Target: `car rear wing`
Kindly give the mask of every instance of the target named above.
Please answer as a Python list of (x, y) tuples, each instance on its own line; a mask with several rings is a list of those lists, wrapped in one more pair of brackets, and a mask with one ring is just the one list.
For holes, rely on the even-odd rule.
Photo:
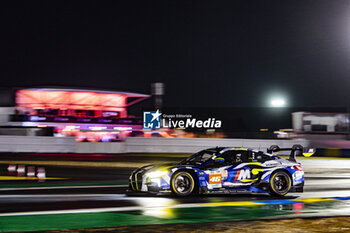
[(304, 155), (302, 156), (309, 157), (311, 156), (317, 151), (313, 148), (305, 148), (301, 145), (300, 144), (296, 144), (291, 147), (293, 148), (281, 148), (277, 145), (271, 145), (270, 148), (267, 149), (267, 152), (270, 153), (282, 151), (291, 151), (289, 157), (288, 161), (296, 162), (296, 158), (294, 157)]

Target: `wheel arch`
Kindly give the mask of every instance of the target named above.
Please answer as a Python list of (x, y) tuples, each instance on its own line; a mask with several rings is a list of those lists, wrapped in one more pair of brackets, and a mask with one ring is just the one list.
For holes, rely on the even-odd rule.
[(181, 172), (187, 172), (193, 177), (195, 184), (194, 190), (196, 194), (197, 192), (198, 194), (199, 188), (199, 183), (198, 170), (196, 173), (196, 170), (187, 168), (180, 168), (178, 169), (171, 174), (171, 176), (170, 180), (172, 180), (173, 177), (176, 173)]
[(293, 178), (290, 172), (286, 169), (282, 168), (279, 168), (275, 170), (270, 174), (269, 178), (270, 180), (271, 176), (274, 176), (272, 175), (278, 172), (278, 171), (282, 171), (286, 173), (287, 173), (290, 178), (291, 182), (291, 186), (293, 186)]

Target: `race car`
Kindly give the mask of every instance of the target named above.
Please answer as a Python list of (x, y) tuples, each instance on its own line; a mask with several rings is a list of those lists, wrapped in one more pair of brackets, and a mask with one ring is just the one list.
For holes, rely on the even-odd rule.
[[(246, 148), (226, 147), (219, 147), (206, 149), (196, 153), (177, 164), (172, 164), (150, 165), (139, 168), (133, 171), (129, 179), (129, 191), (134, 192), (143, 192), (156, 194), (167, 193), (172, 193), (177, 196), (183, 197), (195, 194), (226, 193), (251, 192), (256, 193), (268, 193), (274, 196), (283, 196), (290, 192), (303, 192), (304, 178), (304, 173), (301, 164), (297, 162), (295, 157), (298, 155), (310, 156), (316, 151), (313, 149), (305, 149), (300, 145), (295, 145), (291, 148), (283, 148), (273, 145), (265, 152)], [(289, 150), (290, 154), (288, 159), (279, 158), (276, 153)]]

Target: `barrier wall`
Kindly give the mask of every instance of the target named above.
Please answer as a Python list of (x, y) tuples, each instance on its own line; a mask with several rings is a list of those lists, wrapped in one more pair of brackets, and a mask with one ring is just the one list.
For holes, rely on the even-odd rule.
[(281, 147), (291, 147), (295, 144), (317, 148), (314, 157), (350, 157), (350, 141), (325, 141), (291, 140), (277, 140), (243, 139), (226, 139), (204, 138), (128, 138), (123, 142), (106, 142), (102, 143), (96, 142), (76, 142), (73, 137), (60, 138), (56, 137), (32, 136), (16, 136), (0, 135), (0, 152), (17, 152), (40, 153), (71, 153), (94, 154), (100, 153), (105, 154), (134, 153), (193, 153), (206, 148), (219, 146), (244, 147), (265, 151), (270, 145), (278, 145)]
[(76, 152), (74, 153), (81, 153), (83, 154), (90, 153), (97, 154), (95, 153), (107, 154), (111, 154), (126, 153), (126, 143), (124, 142), (76, 142)]
[(277, 145), (281, 147), (291, 147), (295, 144), (300, 144), (304, 146), (308, 146), (310, 141), (304, 140), (272, 140), (250, 139), (227, 139), (205, 138), (127, 138), (125, 142), (126, 144), (125, 148), (127, 153), (193, 153), (206, 148), (219, 146), (242, 147), (246, 147), (259, 150), (266, 151), (266, 149), (272, 145)]
[(76, 153), (76, 143), (74, 138), (67, 138), (36, 136), (9, 136), (0, 136), (0, 152), (21, 152), (54, 153)]
[(243, 139), (225, 139), (203, 138), (128, 138), (123, 142), (106, 142), (102, 143), (94, 142), (75, 142), (74, 138), (68, 137), (64, 138), (54, 137), (28, 136), (0, 136), (0, 152), (16, 152), (49, 153), (76, 153), (93, 154), (100, 153), (107, 154), (130, 153), (193, 153), (206, 148), (219, 146), (244, 147), (266, 151), (267, 148), (272, 145), (278, 145), (281, 147), (290, 147), (295, 144), (300, 144), (304, 146), (308, 146), (309, 142), (305, 140), (265, 140)]

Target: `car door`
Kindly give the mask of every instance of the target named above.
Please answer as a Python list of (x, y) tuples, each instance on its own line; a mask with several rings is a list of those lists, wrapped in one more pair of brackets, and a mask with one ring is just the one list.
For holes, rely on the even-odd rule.
[(225, 153), (216, 155), (214, 159), (212, 160), (206, 165), (204, 170), (206, 174), (207, 186), (209, 190), (213, 189), (222, 188), (223, 183), (226, 181), (229, 175), (230, 168), (232, 167), (232, 159), (235, 157), (232, 157), (231, 153), (229, 153), (223, 152)]
[(226, 165), (231, 165), (225, 169), (228, 177), (222, 179), (222, 187), (228, 188), (232, 188), (244, 186), (249, 185), (259, 180), (262, 173), (262, 169), (260, 163), (253, 161), (251, 151), (246, 150), (242, 149), (235, 149), (224, 152), (221, 157), (225, 157)]
[[(236, 155), (241, 155), (238, 150), (227, 150), (221, 154), (217, 155), (215, 159), (211, 163), (207, 165), (206, 170), (207, 177), (208, 183), (208, 189), (212, 189), (225, 187), (227, 188), (234, 187), (241, 183), (239, 179), (238, 179), (240, 171), (239, 167), (242, 161), (238, 160)], [(244, 170), (241, 175), (245, 175)], [(238, 166), (237, 170), (235, 168)]]

